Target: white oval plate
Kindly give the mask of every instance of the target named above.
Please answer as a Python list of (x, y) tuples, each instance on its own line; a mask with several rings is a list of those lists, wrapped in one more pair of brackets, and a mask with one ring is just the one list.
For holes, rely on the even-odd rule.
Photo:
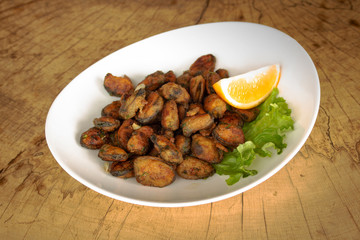
[[(311, 132), (317, 116), (320, 100), (320, 87), (316, 69), (311, 59), (304, 49), (292, 38), (280, 31), (263, 25), (239, 22), (219, 22), (192, 26), (166, 32), (135, 43), (119, 50), (100, 60), (81, 73), (66, 86), (54, 101), (47, 116), (45, 129), (48, 146), (56, 160), (67, 173), (86, 186), (109, 197), (131, 203), (149, 206), (164, 207), (178, 207), (204, 204), (228, 198), (243, 192), (263, 182), (278, 171), (293, 158), (303, 145)], [(258, 170), (258, 174), (241, 180), (229, 187), (224, 180), (228, 177), (216, 175), (205, 180), (184, 180), (179, 177), (170, 185), (164, 188), (145, 187), (136, 182), (134, 178), (125, 180), (114, 177), (104, 171), (104, 163), (97, 156), (97, 151), (83, 148), (79, 145), (80, 134), (92, 126), (92, 120), (100, 115), (101, 109), (107, 104), (119, 98), (109, 96), (103, 86), (104, 76), (108, 73), (129, 76), (135, 84), (143, 80), (145, 76), (158, 70), (166, 71), (173, 70), (178, 77), (185, 70), (200, 56), (211, 52), (217, 59), (216, 68), (226, 68), (232, 76), (275, 63), (281, 64), (282, 72), (279, 86), (280, 96), (284, 97), (293, 111), (292, 115), (295, 120), (295, 130), (288, 134), (286, 140), (288, 145), (281, 155), (274, 154), (270, 159), (256, 158), (251, 167)]]

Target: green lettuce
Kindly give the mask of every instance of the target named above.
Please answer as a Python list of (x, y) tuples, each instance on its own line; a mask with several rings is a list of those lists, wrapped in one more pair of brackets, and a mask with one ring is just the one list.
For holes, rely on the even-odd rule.
[(263, 157), (267, 156), (271, 156), (271, 152), (267, 149), (271, 147), (277, 150), (277, 153), (280, 154), (287, 145), (284, 142), (285, 134), (289, 131), (294, 129), (294, 121), (291, 117), (291, 109), (289, 109), (285, 99), (281, 97), (277, 97), (279, 92), (277, 88), (275, 88), (270, 95), (259, 107), (260, 112), (258, 116), (254, 121), (245, 124), (243, 128), (245, 139), (248, 141), (252, 141), (255, 145), (255, 152)]
[(250, 165), (255, 157), (256, 157), (254, 149), (255, 149), (255, 145), (252, 141), (248, 141), (243, 144), (241, 144), (235, 149), (231, 152), (225, 153), (222, 162), (214, 165), (217, 174), (222, 175), (227, 175), (230, 177), (226, 181), (228, 185), (232, 185), (239, 181), (241, 177), (245, 177), (254, 175), (258, 174), (256, 170), (247, 169)]
[(275, 88), (270, 95), (259, 107), (260, 113), (254, 121), (245, 124), (243, 128), (244, 134), (246, 140), (245, 144), (241, 144), (232, 152), (225, 153), (222, 162), (218, 164), (214, 164), (215, 169), (217, 174), (222, 175), (228, 175), (229, 177), (226, 181), (228, 185), (232, 185), (239, 181), (242, 176), (243, 178), (257, 174), (257, 171), (248, 169), (252, 162), (258, 154), (261, 157), (271, 156), (272, 154), (271, 149), (275, 149), (277, 154), (281, 154), (283, 150), (287, 146), (284, 140), (286, 133), (287, 132), (294, 129), (294, 121), (291, 117), (291, 109), (289, 109), (285, 99), (277, 96), (279, 92), (277, 88)]

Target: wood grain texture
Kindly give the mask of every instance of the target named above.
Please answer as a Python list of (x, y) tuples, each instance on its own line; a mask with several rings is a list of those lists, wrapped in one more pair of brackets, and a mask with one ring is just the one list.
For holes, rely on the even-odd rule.
[[(311, 1), (289, 0), (262, 1), (258, 0), (242, 0), (148, 1), (142, 0), (118, 1), (2, 0), (0, 4), (0, 189), (0, 235), (2, 239), (360, 239), (360, 52), (360, 1), (350, 0)], [(177, 208), (157, 208), (140, 206), (114, 200), (92, 191), (69, 176), (57, 163), (47, 147), (44, 131), (46, 116), (52, 102), (60, 91), (75, 77), (89, 66), (112, 52), (135, 42), (156, 34), (181, 27), (217, 21), (242, 21), (260, 23), (279, 29), (297, 40), (307, 51), (317, 67), (321, 85), (321, 106), (316, 124), (305, 145), (289, 164), (267, 181), (244, 193), (222, 201), (193, 207)]]

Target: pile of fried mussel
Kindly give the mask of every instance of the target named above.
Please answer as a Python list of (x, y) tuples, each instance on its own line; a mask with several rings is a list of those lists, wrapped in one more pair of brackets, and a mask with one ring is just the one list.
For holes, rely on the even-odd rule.
[(82, 133), (80, 139), (81, 146), (90, 149), (99, 149), (98, 155), (101, 160), (110, 162), (108, 171), (114, 176), (122, 178), (128, 178), (135, 177), (138, 182), (146, 186), (163, 187), (172, 183), (177, 175), (185, 179), (205, 179), (216, 173), (212, 164), (220, 163), (224, 153), (232, 150), (245, 141), (242, 129), (243, 121), (251, 121), (255, 119), (258, 113), (257, 109), (244, 110), (236, 109), (226, 104), (215, 92), (212, 85), (221, 79), (230, 77), (226, 69), (215, 69), (216, 58), (210, 53), (199, 57), (183, 74), (177, 77), (173, 71), (164, 72), (157, 71), (145, 77), (146, 78), (135, 87), (128, 76), (114, 76), (109, 73), (105, 76), (104, 87), (111, 96), (119, 97), (119, 100), (114, 101), (103, 108), (100, 117), (93, 120), (93, 127)]

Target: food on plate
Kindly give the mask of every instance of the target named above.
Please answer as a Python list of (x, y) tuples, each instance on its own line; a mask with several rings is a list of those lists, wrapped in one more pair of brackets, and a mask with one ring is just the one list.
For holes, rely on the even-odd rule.
[(95, 127), (100, 129), (106, 132), (111, 132), (118, 128), (120, 126), (120, 122), (119, 120), (112, 117), (102, 116), (104, 117), (95, 118), (93, 121)]
[(176, 82), (177, 79), (175, 73), (171, 70), (165, 73), (166, 82)]
[(220, 69), (222, 68), (218, 69), (217, 68), (216, 73), (220, 76), (221, 80), (223, 78), (228, 78), (229, 76), (229, 74), (227, 70), (225, 69)]
[(190, 154), (191, 146), (191, 139), (188, 137), (182, 136), (184, 135), (178, 134), (180, 135), (176, 135), (175, 140), (175, 145), (177, 149), (181, 152), (183, 156), (186, 156), (189, 152)]
[(194, 76), (201, 75), (204, 77), (206, 77), (207, 76), (209, 72), (213, 72), (215, 68), (216, 59), (214, 55), (210, 54), (205, 55), (201, 56), (190, 66), (189, 71), (190, 75)]
[(184, 88), (188, 91), (189, 90), (190, 80), (192, 77), (192, 75), (190, 75), (189, 71), (185, 71), (184, 73), (183, 71), (183, 74), (177, 77), (176, 82), (178, 84)]
[(217, 163), (221, 162), (223, 153), (223, 151), (217, 147), (215, 140), (209, 137), (202, 136), (201, 134), (195, 134), (192, 136), (191, 145), (191, 149), (192, 155), (196, 157), (209, 163)]
[(103, 108), (101, 112), (101, 116), (105, 116), (114, 118), (115, 119), (120, 119), (119, 112), (120, 107), (121, 105), (121, 101), (119, 100), (115, 101), (113, 101), (113, 102), (107, 105)]
[(128, 153), (124, 150), (122, 148), (118, 147), (108, 144), (104, 144), (100, 149), (98, 155), (98, 157), (105, 161), (113, 161), (115, 162), (120, 161), (124, 161), (128, 159)]
[(215, 170), (213, 166), (207, 162), (201, 160), (197, 158), (189, 156), (186, 156), (186, 157), (183, 162), (179, 164), (179, 165), (176, 169), (177, 174), (181, 177), (187, 179), (195, 180), (198, 179), (202, 179), (207, 178), (211, 176), (215, 173)]
[(123, 178), (131, 178), (135, 176), (134, 170), (134, 166), (133, 159), (130, 160), (118, 162), (112, 162), (112, 163), (109, 168), (109, 170), (110, 174), (116, 177)]
[[(226, 69), (215, 69), (216, 59), (211, 53), (200, 57), (177, 77), (173, 71), (164, 72), (159, 70), (146, 76), (139, 84), (133, 86), (129, 77), (116, 77), (109, 73), (104, 80), (104, 86), (111, 96), (120, 98), (108, 104), (101, 111), (101, 117), (93, 119), (93, 126), (81, 134), (80, 145), (89, 149), (99, 149), (98, 157), (110, 165), (107, 170), (111, 175), (121, 178), (134, 178), (143, 185), (163, 188), (175, 181), (176, 176), (190, 180), (205, 179), (216, 173), (230, 176), (226, 181), (230, 186), (241, 178), (256, 174), (256, 170), (247, 169), (256, 155), (269, 156), (268, 146), (272, 146), (280, 152), (287, 145), (283, 143), (284, 132), (293, 126), (287, 104), (276, 96), (276, 87), (280, 70), (278, 64), (232, 78)], [(251, 94), (257, 99), (246, 102), (234, 93), (234, 89), (243, 91), (250, 84), (255, 87)], [(264, 103), (256, 107), (267, 93), (269, 85), (272, 94)], [(242, 78), (246, 78), (248, 82), (243, 82)], [(244, 86), (239, 86), (240, 81)]]
[(194, 116), (200, 114), (206, 114), (205, 110), (203, 109), (203, 105), (199, 103), (191, 103), (188, 108), (187, 112), (185, 114), (186, 117), (189, 117)]
[(109, 135), (101, 129), (94, 127), (91, 128), (81, 134), (80, 141), (81, 146), (82, 146), (89, 149), (99, 149), (105, 144), (109, 141)]
[(111, 163), (108, 171), (109, 171), (109, 173), (115, 177), (122, 178), (130, 178), (135, 177), (134, 168), (134, 159), (130, 159), (122, 162), (113, 162)]
[(136, 119), (139, 123), (144, 124), (148, 124), (154, 122), (161, 112), (163, 108), (164, 104), (164, 100), (163, 99), (159, 94), (159, 93), (155, 91), (151, 91), (147, 96), (146, 98), (146, 102), (147, 102), (142, 109), (140, 109), (136, 116)]
[(113, 96), (116, 96), (120, 97), (125, 94), (132, 92), (134, 89), (134, 87), (131, 80), (125, 75), (124, 77), (113, 76), (112, 74), (108, 73), (105, 77), (104, 82), (104, 86), (108, 93)]
[(145, 79), (138, 85), (144, 84), (146, 90), (153, 91), (157, 89), (165, 83), (169, 81), (168, 80), (165, 75), (162, 71), (157, 71), (145, 77)]
[(158, 152), (159, 152), (160, 157), (165, 161), (171, 164), (178, 164), (182, 162), (183, 161), (183, 157), (181, 151), (177, 148), (175, 144), (170, 141), (169, 139), (164, 136), (154, 134), (150, 138)]
[[(208, 94), (216, 93), (215, 92), (214, 88), (213, 90), (213, 85), (217, 82), (222, 78), (217, 72), (209, 72), (209, 73), (206, 79), (205, 85), (207, 93)], [(225, 70), (221, 70), (222, 74), (225, 76), (229, 76), (226, 74), (228, 72)], [(224, 73), (222, 72), (226, 71), (226, 73)]]
[(225, 112), (223, 117), (219, 119), (219, 123), (224, 123), (236, 126), (243, 127), (244, 122), (242, 118), (236, 113), (232, 111), (227, 111), (229, 110), (225, 111)]
[(211, 94), (206, 97), (205, 97), (203, 105), (204, 105), (204, 110), (214, 117), (215, 118), (222, 118), (227, 109), (227, 105), (218, 95), (214, 93), (215, 94)]
[(119, 114), (122, 119), (129, 119), (134, 117), (138, 111), (139, 110), (140, 110), (144, 107), (147, 102), (146, 101), (146, 94), (145, 85), (141, 84), (136, 87), (136, 88), (134, 92), (129, 96), (125, 95), (122, 96), (121, 101), (121, 105), (119, 110)]
[(128, 152), (134, 154), (139, 155), (143, 155), (147, 153), (150, 148), (150, 138), (154, 132), (152, 128), (149, 126), (143, 126), (133, 131), (127, 143), (127, 148)]
[(236, 76), (222, 79), (214, 84), (213, 87), (216, 93), (224, 100), (233, 107), (243, 109), (247, 109), (252, 108), (257, 106), (261, 103), (269, 96), (273, 89), (277, 87), (280, 77), (280, 65), (278, 64), (268, 66), (264, 67)]
[(245, 141), (244, 134), (242, 128), (238, 125), (228, 124), (230, 123), (219, 122), (219, 123), (214, 129), (212, 132), (212, 136), (219, 142), (223, 145), (227, 147), (235, 148), (240, 144), (244, 143)]
[(134, 130), (133, 128), (133, 124), (135, 124), (135, 120), (131, 119), (125, 119), (117, 131), (116, 135), (115, 136), (115, 140), (118, 146), (122, 147), (123, 149), (127, 149), (127, 144)]
[(176, 103), (185, 105), (186, 107), (190, 100), (190, 96), (187, 90), (181, 86), (173, 82), (169, 82), (160, 87), (159, 91), (160, 95), (164, 97), (167, 100), (175, 100)]
[(259, 113), (259, 108), (243, 109), (232, 108), (233, 112), (239, 115), (240, 115), (241, 119), (245, 122), (250, 122), (254, 120), (255, 120)]
[(198, 103), (202, 103), (203, 97), (204, 97), (205, 85), (205, 81), (202, 75), (198, 75), (190, 79), (189, 90), (189, 92), (193, 102)]
[(164, 162), (161, 158), (157, 157), (147, 156), (139, 156), (134, 159), (134, 171), (136, 180), (143, 185), (147, 186), (160, 187), (164, 187), (172, 183), (175, 179), (176, 174), (172, 166)]
[(178, 129), (180, 124), (179, 119), (177, 104), (175, 101), (176, 100), (168, 100), (165, 104), (162, 110), (161, 121), (161, 126), (165, 129), (174, 131)]
[(182, 122), (181, 125), (182, 131), (184, 136), (189, 137), (194, 133), (200, 130), (206, 129), (211, 127), (212, 126), (214, 122), (214, 118), (209, 114), (207, 113), (203, 113), (205, 114), (198, 114), (193, 116), (185, 117)]

